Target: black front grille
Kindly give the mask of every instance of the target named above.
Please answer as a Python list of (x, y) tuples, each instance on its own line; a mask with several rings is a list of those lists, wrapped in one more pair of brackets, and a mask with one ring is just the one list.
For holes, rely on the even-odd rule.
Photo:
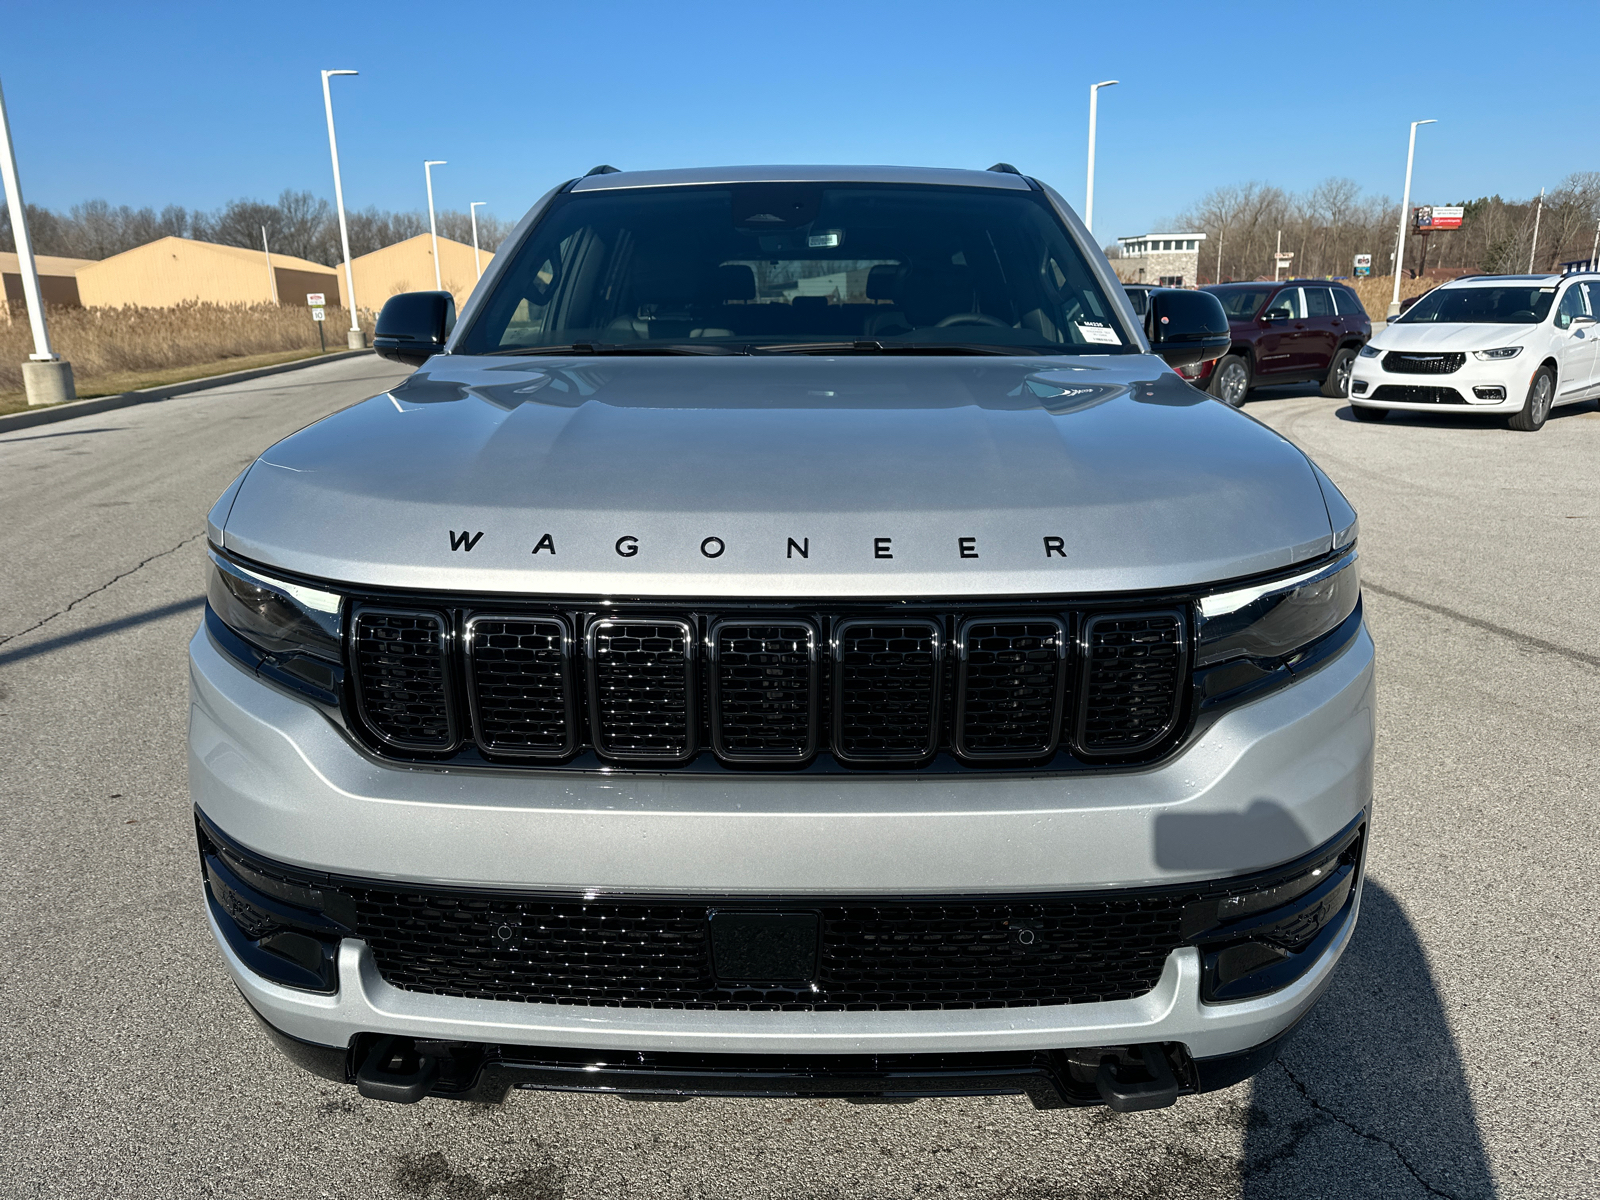
[(725, 759), (775, 762), (804, 760), (814, 752), (816, 739), (818, 670), (816, 632), (808, 623), (724, 620), (713, 625), (708, 639), (712, 650), (712, 712), (716, 753)]
[(1429, 354), (1392, 351), (1383, 356), (1383, 368), (1389, 373), (1435, 375), (1452, 373), (1460, 368), (1465, 360), (1465, 354), (1461, 352)]
[(1187, 657), (1183, 613), (1170, 612), (1140, 615), (1095, 617), (1086, 622), (1084, 636), (1083, 702), (1079, 741), (1082, 752), (1097, 754), (1129, 754), (1162, 741), (1177, 720)]
[(1371, 398), (1376, 401), (1398, 403), (1463, 404), (1465, 400), (1457, 389), (1449, 387), (1402, 385), (1383, 385), (1374, 390)]
[(957, 746), (963, 757), (1015, 759), (1051, 754), (1060, 734), (1067, 637), (1065, 625), (1059, 620), (1017, 618), (966, 621), (961, 630), (958, 709), (955, 725)]
[(586, 769), (625, 764), (635, 769), (852, 770), (1066, 769), (1164, 754), (1174, 743), (1189, 694), (1188, 609), (1083, 611), (1043, 601), (909, 607), (901, 613), (875, 602), (763, 609), (736, 603), (645, 614), (553, 605), (541, 611), (505, 611), (504, 599), (483, 610), (444, 602), (412, 610), (356, 602), (349, 635), (354, 726), (383, 753), (453, 761)]
[(480, 615), (468, 621), (466, 638), (474, 730), (481, 746), (497, 753), (557, 759), (571, 754), (575, 748), (576, 722), (571, 638), (565, 622), (556, 618)]
[(388, 745), (403, 749), (444, 752), (454, 746), (456, 739), (445, 650), (446, 624), (442, 615), (429, 612), (406, 612), (358, 607), (352, 621), (352, 654), (357, 698), (362, 716), (369, 728)]
[(694, 630), (683, 620), (599, 620), (589, 628), (590, 700), (597, 748), (608, 757), (626, 760), (681, 761), (694, 754), (696, 725), (693, 709)]
[(366, 941), (386, 982), (407, 990), (471, 998), (651, 1008), (820, 1011), (996, 1008), (1129, 999), (1153, 988), (1171, 951), (1181, 944), (1182, 907), (1194, 896), (1173, 893), (1000, 901), (922, 900), (798, 902), (771, 911), (814, 912), (820, 916), (820, 949), (815, 987), (720, 986), (712, 974), (706, 902), (593, 900), (412, 892), (367, 887), (354, 891), (358, 936)]
[(938, 719), (943, 645), (939, 626), (931, 621), (859, 621), (844, 622), (835, 633), (835, 753), (847, 761), (870, 762), (915, 761), (929, 757), (938, 746)]

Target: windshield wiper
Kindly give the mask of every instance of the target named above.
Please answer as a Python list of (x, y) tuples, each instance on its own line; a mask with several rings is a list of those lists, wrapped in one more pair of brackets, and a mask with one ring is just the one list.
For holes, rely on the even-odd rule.
[(564, 345), (503, 347), (483, 352), (484, 356), (557, 355), (598, 356), (609, 355), (635, 355), (640, 356), (663, 355), (724, 355), (749, 353), (748, 348), (719, 345), (700, 346), (669, 343), (639, 343), (617, 344), (580, 342)]
[(869, 340), (855, 341), (787, 343), (756, 346), (759, 352), (777, 354), (865, 354), (1033, 356), (1046, 352), (1033, 347), (1017, 346), (1004, 346), (976, 343), (885, 343)]

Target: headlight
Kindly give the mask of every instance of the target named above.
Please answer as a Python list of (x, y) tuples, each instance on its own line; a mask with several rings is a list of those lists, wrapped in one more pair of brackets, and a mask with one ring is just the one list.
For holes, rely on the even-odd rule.
[(1368, 343), (1362, 347), (1359, 352), (1359, 357), (1366, 358), (1376, 358), (1380, 356), (1382, 351)]
[(1200, 602), (1196, 666), (1205, 667), (1240, 659), (1282, 662), (1336, 628), (1354, 612), (1360, 596), (1357, 552), (1353, 549), (1334, 562), (1282, 581), (1206, 596)]
[(1474, 351), (1474, 357), (1483, 361), (1497, 361), (1510, 359), (1515, 357), (1521, 352), (1522, 346), (1510, 346), (1484, 350)]
[(227, 638), (220, 639), (234, 656), (268, 676), (329, 703), (337, 703), (340, 666), (340, 596), (258, 574), (211, 551), (207, 595), (209, 612), (241, 645), (227, 644)]

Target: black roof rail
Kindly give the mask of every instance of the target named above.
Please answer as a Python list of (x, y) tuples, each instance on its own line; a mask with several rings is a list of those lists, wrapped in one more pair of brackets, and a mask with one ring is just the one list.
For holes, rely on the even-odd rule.
[(616, 173), (620, 173), (619, 169), (613, 166), (606, 164), (602, 164), (594, 167), (584, 174), (586, 177)]
[(1005, 162), (998, 162), (986, 170), (993, 172), (1007, 173), (1011, 174), (1021, 176), (1022, 172), (1014, 166)]

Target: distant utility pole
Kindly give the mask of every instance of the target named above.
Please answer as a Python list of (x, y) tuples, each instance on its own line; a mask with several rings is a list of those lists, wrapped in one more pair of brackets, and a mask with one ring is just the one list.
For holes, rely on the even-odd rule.
[(1600, 270), (1600, 223), (1597, 224), (1596, 234), (1589, 264), (1589, 270), (1593, 271)]
[(481, 280), (481, 260), (479, 252), (478, 231), (476, 219), (476, 207), (485, 206), (487, 202), (472, 202), (469, 207), (477, 278)]
[(1104, 81), (1091, 85), (1089, 90), (1090, 98), (1086, 190), (1086, 198), (1084, 212), (1084, 222), (1087, 229), (1092, 233), (1093, 221), (1095, 169), (1097, 124), (1097, 95), (1100, 88), (1118, 85), (1118, 81)]
[(1410, 197), (1417, 126), (1438, 122), (1435, 118), (1411, 122), (1403, 200), (1401, 207), (1393, 271), (1394, 278), (1392, 299), (1386, 315), (1392, 319), (1400, 314), (1400, 274), (1403, 267), (1405, 235), (1410, 214)]
[(266, 227), (262, 224), (261, 229), (263, 244), (263, 248), (269, 282), (271, 299), (273, 304), (278, 305), (280, 301), (275, 275), (271, 261)]
[(353, 286), (353, 276), (346, 216), (343, 202), (339, 163), (329, 81), (331, 76), (358, 75), (355, 70), (322, 70), (321, 77), (332, 162), (336, 202), (342, 244), (346, 282), (345, 297), (351, 322), (347, 343), (350, 349), (363, 349), (365, 345), (364, 335), (359, 326)]
[(431, 180), (431, 167), (435, 165), (447, 165), (446, 160), (429, 160), (424, 163), (433, 257), (436, 277), (436, 290), (443, 290), (438, 248), (434, 202)]
[(1546, 190), (1542, 187), (1536, 205), (1535, 222), (1533, 232), (1532, 244), (1530, 248), (1530, 254), (1528, 270), (1530, 274), (1534, 274), (1540, 223), (1542, 212), (1542, 200)]
[(22, 196), (4, 97), (0, 90), (0, 181), (4, 185), (19, 262), (19, 270), (34, 343), (34, 352), (23, 366), (25, 392), (30, 406), (58, 403), (76, 398), (70, 363), (59, 359), (50, 346), (41, 291), (26, 218), (26, 207)]

